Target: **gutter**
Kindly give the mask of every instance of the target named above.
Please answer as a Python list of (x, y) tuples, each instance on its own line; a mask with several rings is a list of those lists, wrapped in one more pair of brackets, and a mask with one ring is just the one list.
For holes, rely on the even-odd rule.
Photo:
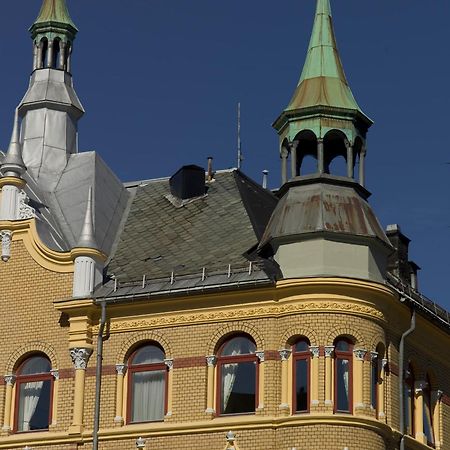
[(105, 300), (100, 302), (101, 308), (101, 315), (98, 334), (97, 341), (97, 355), (96, 376), (95, 399), (94, 421), (93, 436), (93, 450), (98, 450), (98, 435), (99, 431), (100, 411), (101, 389), (102, 370), (103, 356), (103, 344), (106, 339), (103, 335), (105, 327), (106, 321), (106, 304)]
[(400, 432), (402, 436), (400, 443), (400, 450), (405, 450), (405, 421), (404, 398), (404, 353), (405, 341), (408, 336), (413, 333), (416, 327), (416, 312), (417, 311), (413, 310), (411, 318), (410, 328), (406, 331), (403, 334), (400, 341), (399, 356), (399, 396), (400, 404), (399, 402), (400, 420)]

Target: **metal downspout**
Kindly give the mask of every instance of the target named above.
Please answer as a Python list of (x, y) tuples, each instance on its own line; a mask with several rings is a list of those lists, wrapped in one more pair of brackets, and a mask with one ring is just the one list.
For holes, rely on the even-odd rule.
[(405, 421), (404, 398), (404, 353), (405, 341), (408, 336), (415, 330), (416, 326), (416, 312), (417, 311), (413, 310), (411, 318), (411, 322), (410, 327), (402, 336), (400, 341), (399, 356), (399, 395), (400, 403), (399, 407), (400, 415), (400, 434), (401, 432), (400, 450), (405, 450), (405, 445), (404, 441), (405, 435)]
[(100, 410), (101, 388), (102, 367), (103, 357), (103, 344), (105, 339), (103, 335), (106, 322), (106, 301), (100, 302), (101, 306), (101, 316), (100, 320), (98, 336), (97, 341), (97, 354), (96, 377), (95, 400), (94, 422), (93, 437), (93, 450), (98, 450), (98, 437), (100, 417)]

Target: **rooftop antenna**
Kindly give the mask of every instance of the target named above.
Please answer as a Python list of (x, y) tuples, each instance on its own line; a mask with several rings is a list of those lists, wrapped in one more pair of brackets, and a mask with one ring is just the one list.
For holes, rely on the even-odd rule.
[(241, 144), (241, 104), (242, 103), (238, 102), (237, 121), (237, 169), (241, 169), (243, 159)]

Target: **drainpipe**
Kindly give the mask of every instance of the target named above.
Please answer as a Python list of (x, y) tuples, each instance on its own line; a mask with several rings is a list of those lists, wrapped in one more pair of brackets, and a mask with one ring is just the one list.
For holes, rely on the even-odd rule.
[(413, 310), (411, 318), (411, 322), (410, 327), (402, 336), (400, 341), (399, 356), (399, 389), (400, 409), (399, 407), (400, 415), (400, 432), (402, 436), (400, 443), (400, 450), (405, 450), (405, 445), (404, 441), (405, 435), (405, 424), (404, 397), (404, 353), (405, 341), (408, 336), (415, 330), (416, 326), (416, 312), (417, 311)]
[(93, 437), (93, 450), (98, 450), (98, 438), (100, 415), (100, 408), (101, 386), (102, 369), (103, 355), (103, 345), (105, 338), (103, 335), (105, 327), (106, 321), (106, 303), (107, 302), (103, 301), (100, 303), (101, 307), (101, 315), (98, 334), (97, 343), (97, 354), (96, 377), (95, 400), (94, 422)]

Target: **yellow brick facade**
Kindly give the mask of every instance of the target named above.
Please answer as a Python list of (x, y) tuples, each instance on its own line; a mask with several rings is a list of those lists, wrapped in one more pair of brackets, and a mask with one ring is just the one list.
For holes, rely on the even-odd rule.
[[(409, 327), (410, 311), (388, 287), (374, 283), (339, 278), (286, 280), (273, 287), (184, 297), (155, 299), (148, 301), (110, 304), (107, 308), (109, 338), (105, 341), (101, 400), (100, 449), (136, 449), (135, 442), (140, 435), (147, 439), (147, 449), (197, 448), (201, 450), (226, 449), (226, 431), (233, 430), (236, 436), (236, 448), (243, 450), (321, 449), (334, 450), (395, 450), (399, 443), (398, 347), (401, 334)], [(0, 303), (2, 307), (0, 369), (5, 376), (13, 374), (24, 357), (35, 352), (44, 352), (60, 375), (54, 386), (57, 401), (53, 406), (53, 423), (47, 432), (13, 433), (4, 428), (0, 440), (0, 449), (16, 449), (28, 446), (35, 449), (67, 450), (92, 448), (96, 357), (95, 350), (89, 360), (83, 390), (75, 390), (75, 369), (68, 350), (75, 347), (95, 348), (99, 309), (91, 299), (71, 300), (73, 274), (65, 268), (59, 272), (43, 267), (41, 257), (25, 246), (24, 239), (33, 239), (30, 230), (13, 241), (11, 260), (0, 265), (1, 294)], [(224, 337), (244, 331), (253, 338), (259, 351), (264, 351), (265, 357), (260, 363), (260, 405), (255, 414), (220, 418), (206, 412), (208, 400), (208, 368), (205, 357), (215, 354)], [(123, 382), (116, 372), (116, 364), (126, 364), (131, 351), (141, 342), (157, 341), (165, 351), (166, 358), (173, 359), (172, 384), (169, 394), (172, 414), (162, 422), (128, 425), (115, 421), (118, 411), (126, 415), (127, 373)], [(406, 343), (406, 360), (415, 364), (417, 381), (424, 380), (428, 373), (432, 383), (436, 449), (450, 449), (450, 364), (448, 360), (449, 334), (419, 314), (416, 330)], [(360, 395), (361, 406), (353, 407), (353, 414), (334, 414), (332, 405), (326, 404), (327, 385), (332, 385), (333, 372), (328, 370), (324, 347), (332, 345), (337, 336), (351, 337), (357, 349), (367, 350), (369, 356), (381, 342), (386, 348), (387, 369), (383, 380), (385, 417), (378, 417), (370, 407), (370, 358), (353, 362), (353, 397)], [(292, 365), (289, 359), (287, 376), (284, 380), (279, 350), (288, 348), (298, 336), (306, 336), (312, 345), (320, 348), (314, 381), (317, 388), (318, 404), (311, 405), (309, 414), (292, 414), (292, 410), (280, 409), (284, 394), (292, 407)], [(7, 411), (7, 386), (3, 381), (0, 386), (0, 421), (3, 425), (14, 420), (14, 400), (17, 394), (12, 388), (12, 410)], [(75, 402), (84, 399), (83, 422), (78, 428), (73, 426)], [(407, 449), (428, 448), (418, 437), (406, 439)], [(123, 405), (117, 404), (118, 381), (123, 383)], [(358, 381), (357, 370), (362, 370), (362, 383)]]

